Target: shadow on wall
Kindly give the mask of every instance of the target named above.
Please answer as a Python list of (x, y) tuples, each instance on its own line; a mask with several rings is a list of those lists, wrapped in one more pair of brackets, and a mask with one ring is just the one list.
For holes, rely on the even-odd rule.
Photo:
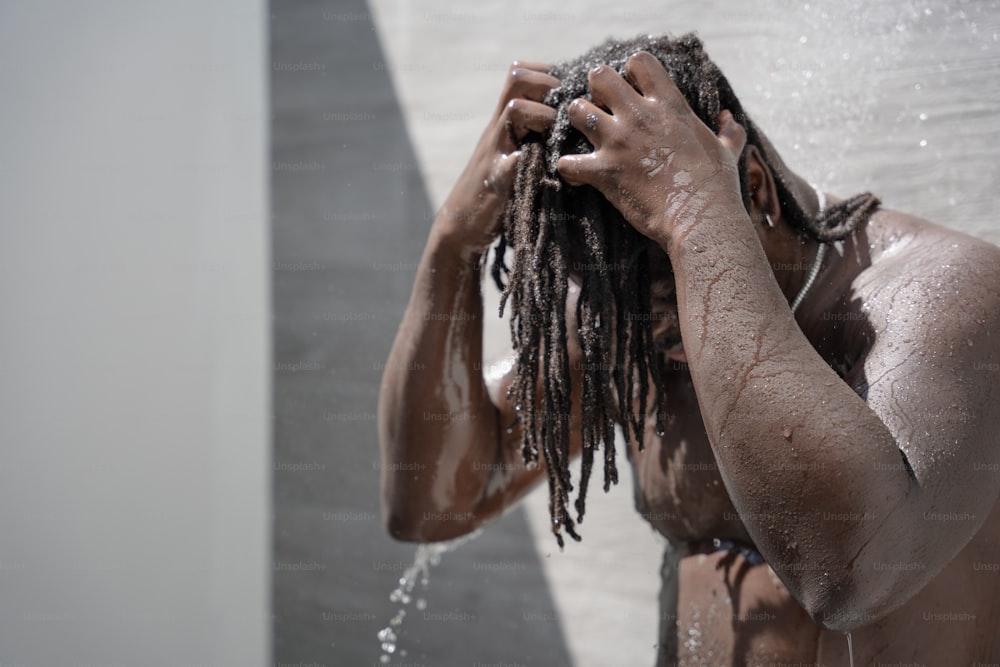
[[(376, 426), (377, 393), (383, 365), (405, 306), (431, 219), (431, 209), (387, 71), (371, 64), (385, 62), (365, 3), (274, 3), (271, 8), (271, 53), (274, 327), (274, 467), (273, 622), (275, 663), (343, 665), (379, 664), (378, 632), (399, 609), (388, 596), (414, 557), (414, 546), (392, 542), (381, 525), (378, 494), (379, 460)], [(461, 550), (447, 555), (432, 573), (424, 611), (410, 607), (394, 663), (435, 665), (501, 662), (525, 665), (565, 665), (570, 663), (522, 511), (517, 509)]]

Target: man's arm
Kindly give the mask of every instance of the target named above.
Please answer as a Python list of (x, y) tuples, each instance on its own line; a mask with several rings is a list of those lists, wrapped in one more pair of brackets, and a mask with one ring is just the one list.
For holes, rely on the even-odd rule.
[[(998, 299), (981, 291), (970, 293), (960, 273), (982, 263), (969, 258), (935, 280), (969, 296), (958, 314), (953, 301), (925, 288), (931, 282), (911, 275), (915, 267), (901, 268), (911, 279), (887, 284), (885, 298), (894, 299), (899, 312), (937, 311), (938, 322), (894, 322), (880, 330), (863, 366), (870, 383), (864, 400), (826, 364), (798, 328), (745, 213), (742, 218), (704, 218), (672, 246), (682, 333), (708, 434), (727, 488), (758, 548), (807, 611), (823, 626), (844, 631), (872, 623), (902, 605), (933, 579), (978, 530), (997, 497), (996, 483), (971, 475), (974, 464), (999, 460), (990, 439), (999, 424), (989, 403), (997, 398), (987, 375), (972, 370), (997, 355), (997, 346), (988, 333), (997, 323)], [(809, 465), (784, 466), (781, 476), (770, 474), (777, 462), (792, 460)], [(935, 515), (965, 516), (967, 521), (933, 521)], [(920, 563), (921, 568), (887, 568), (888, 563)], [(969, 316), (986, 325), (971, 327)]]
[(480, 257), (498, 232), (500, 212), (510, 195), (514, 171), (520, 152), (513, 140), (522, 138), (530, 131), (543, 132), (551, 123), (555, 110), (538, 102), (559, 81), (547, 73), (547, 65), (516, 62), (509, 72), (499, 104), (470, 161), (435, 220), (416, 277), (411, 298), (387, 362), (380, 393), (379, 426), (382, 466), (383, 509), (388, 531), (399, 540), (432, 541), (448, 539), (470, 531), (501, 512), (540, 478), (541, 470), (528, 471), (520, 461), (520, 428), (511, 428), (515, 414), (505, 395), (511, 377), (493, 379), (505, 386), (492, 398), (483, 376), (482, 351), (482, 301), (480, 291)]
[[(432, 233), (423, 257), (409, 305), (385, 368), (379, 405), (383, 504), (388, 531), (398, 539), (427, 542), (449, 539), (462, 535), (498, 516), (545, 477), (544, 460), (532, 469), (525, 466), (521, 451), (522, 429), (507, 391), (516, 373), (514, 352), (485, 368), (482, 359), (482, 305), (478, 263), (463, 262), (440, 236)], [(568, 348), (573, 404), (570, 420), (570, 455), (575, 458), (581, 447), (580, 429), (581, 353), (575, 331), (575, 307), (579, 289), (571, 285), (567, 300)]]

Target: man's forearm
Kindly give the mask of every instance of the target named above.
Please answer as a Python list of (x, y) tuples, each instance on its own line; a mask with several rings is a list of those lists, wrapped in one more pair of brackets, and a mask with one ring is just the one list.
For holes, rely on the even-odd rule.
[[(682, 238), (668, 245), (678, 285), (678, 305), (685, 348), (709, 438), (733, 502), (762, 553), (805, 603), (811, 598), (845, 596), (850, 566), (910, 490), (910, 480), (898, 467), (899, 451), (887, 427), (823, 360), (798, 328), (745, 211), (688, 226)], [(868, 516), (871, 521), (843, 521), (831, 527), (829, 516)], [(812, 599), (813, 606), (821, 609), (827, 600)]]
[[(463, 471), (456, 475), (459, 467), (478, 457), (492, 455), (488, 448), (496, 446), (495, 409), (489, 399), (482, 375), (482, 304), (478, 263), (469, 259), (469, 253), (459, 252), (452, 240), (434, 228), (431, 233), (420, 264), (409, 303), (387, 362), (380, 393), (379, 424), (383, 466), (383, 496), (389, 517), (416, 512), (425, 504), (435, 511), (445, 511), (449, 499), (467, 498), (479, 492), (486, 480), (486, 472)], [(441, 495), (430, 487), (436, 484), (461, 486)]]

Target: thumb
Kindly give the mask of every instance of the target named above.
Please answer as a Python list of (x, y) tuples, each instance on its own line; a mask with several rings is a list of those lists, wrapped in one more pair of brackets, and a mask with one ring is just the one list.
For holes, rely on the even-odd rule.
[(512, 190), (517, 169), (517, 165), (521, 156), (521, 150), (516, 150), (499, 157), (495, 162), (489, 178), (487, 179), (486, 183), (495, 194), (504, 199), (509, 198)]

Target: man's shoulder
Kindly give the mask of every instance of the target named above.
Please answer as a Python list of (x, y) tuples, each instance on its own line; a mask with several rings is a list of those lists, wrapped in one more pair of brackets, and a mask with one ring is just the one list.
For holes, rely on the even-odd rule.
[[(952, 320), (959, 320), (973, 312), (993, 316), (985, 318), (992, 323), (1000, 319), (1000, 247), (966, 234), (899, 211), (883, 210), (874, 215), (865, 232), (869, 237), (870, 263), (858, 276), (855, 284), (873, 297), (871, 305), (876, 308), (893, 309), (904, 305), (917, 307), (935, 314), (960, 316)], [(986, 324), (982, 316), (976, 321)]]
[(983, 271), (991, 271), (994, 277), (1000, 277), (1000, 247), (957, 230), (940, 225), (910, 214), (890, 209), (882, 209), (873, 216), (866, 230), (877, 253), (872, 256), (872, 268), (879, 269), (889, 266), (896, 268), (901, 264), (932, 264), (950, 260), (958, 261), (958, 266), (978, 266)]

